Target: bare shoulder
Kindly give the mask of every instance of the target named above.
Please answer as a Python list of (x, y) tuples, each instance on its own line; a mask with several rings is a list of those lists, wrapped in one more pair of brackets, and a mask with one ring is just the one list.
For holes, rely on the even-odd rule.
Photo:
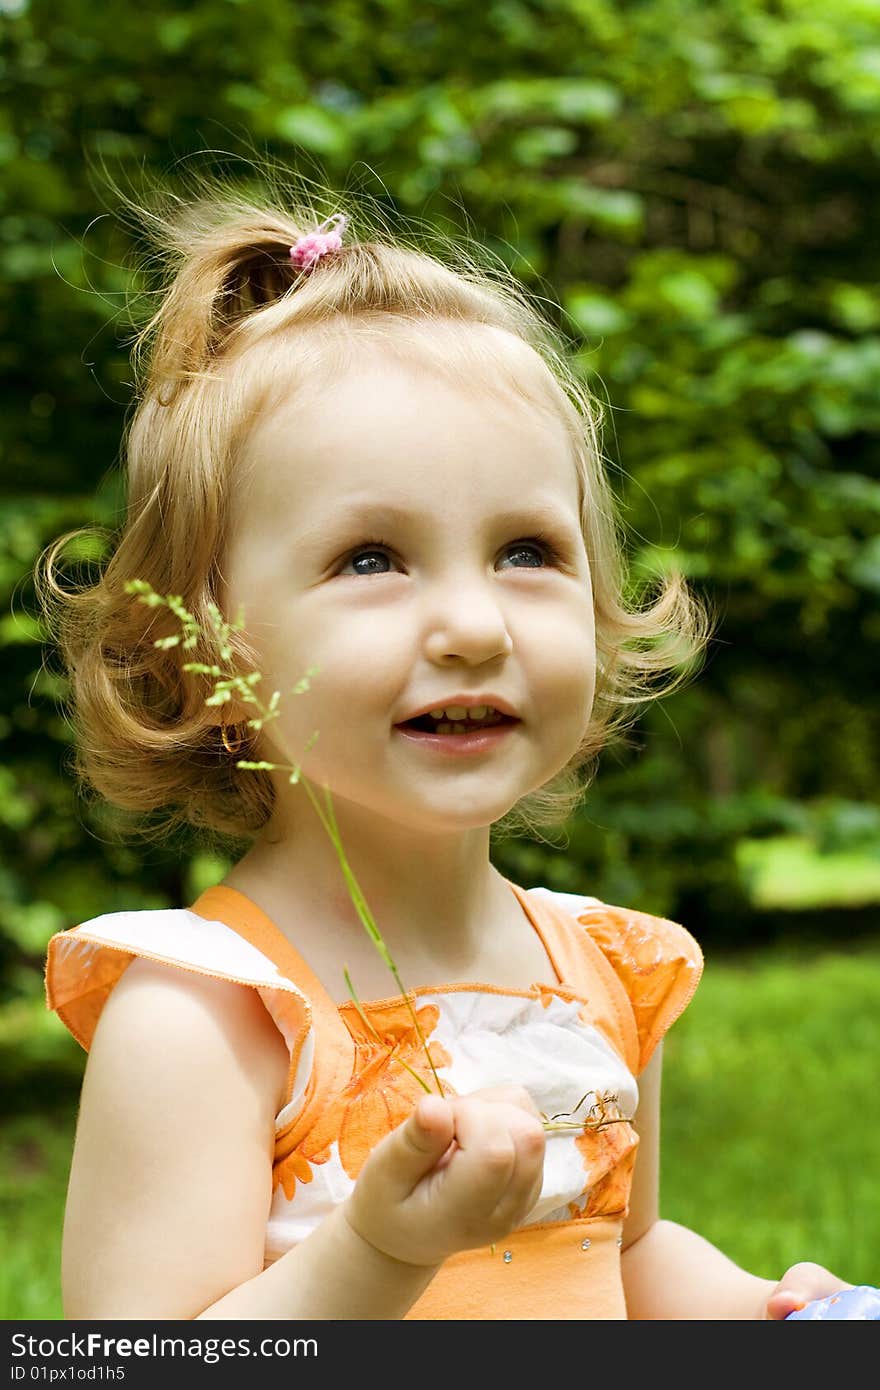
[(107, 1000), (97, 1026), (90, 1063), (97, 1052), (106, 1069), (137, 1067), (142, 1057), (152, 1070), (158, 1065), (169, 1065), (186, 1082), (186, 1070), (224, 1065), (234, 1055), (275, 1115), (282, 1105), (290, 1058), (282, 1038), (256, 990), (222, 978), (137, 957), (128, 967)]
[(111, 993), (99, 1018), (84, 1076), (65, 1216), (62, 1258), (64, 1309), (66, 1318), (193, 1318), (235, 1286), (260, 1272), (271, 1187), (274, 1117), (282, 1102), (289, 1061), (284, 1043), (255, 989), (139, 958), (132, 962)]

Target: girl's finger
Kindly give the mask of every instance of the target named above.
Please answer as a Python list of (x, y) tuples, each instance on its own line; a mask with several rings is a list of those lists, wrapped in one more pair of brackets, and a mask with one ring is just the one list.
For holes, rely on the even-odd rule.
[(524, 1087), (507, 1085), (505, 1086), (489, 1087), (468, 1093), (466, 1098), (515, 1105), (531, 1114), (540, 1117), (540, 1113), (530, 1094)]
[(453, 1141), (454, 1133), (454, 1118), (450, 1102), (438, 1096), (426, 1096), (421, 1098), (408, 1118), (394, 1130), (385, 1142), (394, 1147), (394, 1177), (400, 1184), (403, 1195), (407, 1195), (441, 1160)]
[(766, 1318), (772, 1320), (784, 1319), (792, 1312), (801, 1310), (807, 1303), (851, 1287), (822, 1266), (809, 1262), (801, 1262), (788, 1270), (767, 1301)]
[(468, 1098), (461, 1098), (455, 1102), (456, 1135), (456, 1151), (447, 1175), (452, 1195), (476, 1215), (489, 1217), (498, 1209), (519, 1206), (525, 1193), (532, 1188), (544, 1149), (544, 1137), (540, 1122), (517, 1105), (487, 1104)]

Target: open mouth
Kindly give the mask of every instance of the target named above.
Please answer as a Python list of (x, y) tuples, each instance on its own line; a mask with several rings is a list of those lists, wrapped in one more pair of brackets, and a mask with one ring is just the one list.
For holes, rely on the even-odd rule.
[(435, 719), (429, 713), (404, 722), (398, 727), (424, 733), (444, 735), (466, 735), (503, 724), (510, 725), (520, 722), (518, 720), (494, 711), (478, 719), (469, 717), (465, 720), (452, 721), (444, 719)]

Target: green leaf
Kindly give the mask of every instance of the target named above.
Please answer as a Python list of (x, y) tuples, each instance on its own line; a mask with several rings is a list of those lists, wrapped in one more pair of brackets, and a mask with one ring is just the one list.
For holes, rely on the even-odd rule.
[(880, 594), (880, 537), (874, 535), (859, 547), (848, 566), (848, 574), (853, 583), (864, 589)]
[(33, 954), (44, 954), (50, 936), (69, 925), (58, 905), (48, 901), (36, 901), (29, 903), (0, 903), (0, 925), (21, 950)]
[(631, 315), (617, 302), (608, 295), (586, 289), (570, 291), (565, 298), (565, 307), (581, 332), (587, 335), (606, 335), (625, 332), (632, 326), (633, 320)]
[(335, 114), (310, 103), (286, 108), (279, 113), (275, 120), (275, 131), (278, 136), (291, 143), (319, 153), (343, 158), (348, 147), (348, 138), (343, 121)]
[(503, 80), (486, 85), (476, 96), (475, 105), (480, 116), (523, 118), (544, 114), (584, 124), (598, 124), (609, 120), (619, 111), (620, 95), (611, 84), (593, 79), (524, 78)]

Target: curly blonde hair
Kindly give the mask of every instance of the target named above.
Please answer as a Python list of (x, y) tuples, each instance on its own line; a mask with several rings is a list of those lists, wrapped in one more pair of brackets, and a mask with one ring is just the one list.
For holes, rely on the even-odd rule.
[[(365, 342), (425, 363), (462, 385), (515, 393), (565, 422), (581, 487), (583, 532), (593, 580), (598, 681), (593, 711), (575, 755), (551, 781), (523, 797), (492, 829), (492, 835), (531, 834), (563, 824), (585, 796), (600, 750), (629, 726), (646, 703), (667, 694), (689, 678), (703, 653), (712, 622), (679, 573), (666, 573), (649, 601), (636, 601), (625, 563), (625, 539), (600, 451), (601, 408), (570, 366), (567, 341), (530, 299), (512, 273), (464, 237), (437, 236), (433, 252), (403, 230), (390, 233), (379, 210), (345, 202), (349, 223), (342, 247), (303, 274), (288, 254), (292, 243), (340, 210), (339, 200), (265, 178), (257, 194), (200, 174), (195, 191), (184, 197), (161, 187), (148, 204), (126, 199), (123, 212), (133, 213), (149, 247), (139, 266), (142, 273), (161, 272), (157, 301), (131, 339), (136, 399), (122, 439), (128, 491), (125, 519), (113, 534), (97, 527), (105, 555), (96, 579), (62, 584), (57, 561), (68, 546), (96, 536), (92, 526), (66, 532), (43, 550), (33, 572), (46, 629), (63, 661), (74, 742), (72, 764), (82, 795), (94, 794), (117, 809), (133, 834), (156, 840), (191, 826), (207, 845), (252, 841), (273, 813), (275, 790), (269, 772), (238, 769), (224, 746), (216, 711), (204, 703), (214, 686), (207, 676), (183, 671), (185, 662), (216, 660), (206, 638), (193, 649), (153, 644), (180, 629), (166, 607), (147, 608), (125, 586), (137, 577), (162, 595), (176, 594), (207, 635), (212, 603), (225, 613), (222, 565), (230, 503), (248, 429), (273, 392), (355, 364)], [(243, 672), (258, 665), (245, 630), (232, 637), (233, 666)]]

